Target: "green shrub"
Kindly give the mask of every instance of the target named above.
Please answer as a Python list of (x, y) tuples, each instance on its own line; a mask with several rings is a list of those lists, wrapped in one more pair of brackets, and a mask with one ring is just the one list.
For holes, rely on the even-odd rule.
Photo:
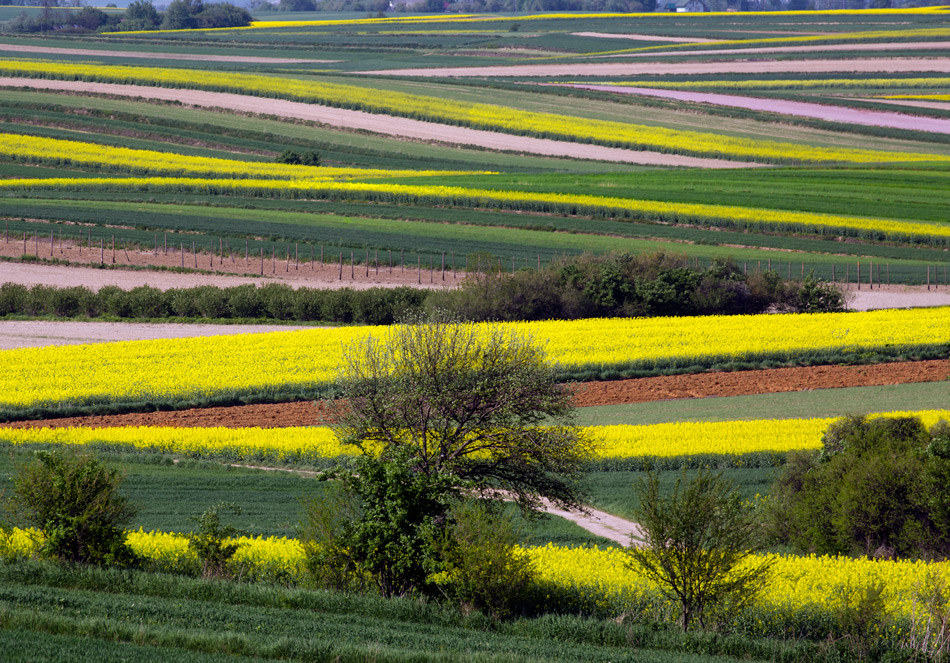
[(528, 590), (536, 576), (532, 560), (518, 548), (519, 536), (513, 521), (498, 506), (480, 500), (459, 502), (452, 510), (452, 524), (440, 541), (438, 546), (446, 579), (443, 591), (462, 606), (477, 609), (497, 619), (504, 619), (517, 614), (525, 603)]
[(13, 505), (17, 513), (44, 534), (41, 554), (65, 561), (90, 564), (127, 565), (135, 562), (135, 556), (126, 543), (124, 528), (131, 523), (135, 510), (118, 491), (121, 480), (118, 471), (106, 467), (92, 456), (66, 448), (52, 451), (37, 451), (35, 462), (19, 468), (14, 479)]
[(202, 575), (207, 578), (216, 577), (231, 577), (233, 573), (231, 567), (231, 560), (240, 547), (238, 543), (231, 542), (227, 540), (246, 534), (235, 527), (222, 525), (220, 515), (221, 511), (227, 510), (240, 515), (241, 509), (232, 502), (222, 502), (208, 508), (201, 516), (192, 518), (198, 525), (198, 530), (189, 533), (188, 547), (195, 552), (202, 567)]
[(20, 314), (24, 313), (28, 305), (30, 296), (29, 289), (23, 285), (9, 282), (0, 285), (0, 315)]

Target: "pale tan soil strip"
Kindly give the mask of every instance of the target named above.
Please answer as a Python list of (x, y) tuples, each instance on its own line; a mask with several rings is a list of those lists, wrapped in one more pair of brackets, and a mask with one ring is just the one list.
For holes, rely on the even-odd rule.
[(776, 46), (751, 47), (727, 49), (729, 48), (690, 51), (677, 49), (661, 52), (614, 54), (592, 57), (618, 58), (625, 57), (691, 56), (743, 54), (790, 53), (840, 52), (853, 51), (867, 51), (871, 52), (890, 51), (937, 50), (950, 49), (950, 42), (940, 41), (941, 42), (918, 42), (860, 43), (830, 44), (826, 45)]
[(613, 39), (624, 39), (641, 41), (658, 42), (683, 43), (704, 43), (718, 41), (714, 39), (700, 38), (676, 37), (630, 33), (626, 34), (590, 32), (576, 32), (570, 34), (574, 36)]
[(120, 51), (47, 47), (7, 44), (0, 44), (0, 52), (39, 53), (43, 54), (72, 55), (91, 57), (114, 57), (144, 59), (158, 59), (192, 61), (247, 63), (276, 64), (324, 63), (338, 62), (338, 60), (327, 60), (249, 56), (214, 55), (150, 52)]
[[(232, 265), (215, 266), (216, 273), (184, 273), (164, 271), (121, 269), (102, 269), (94, 267), (7, 262), (0, 262), (0, 283), (11, 282), (27, 286), (50, 285), (61, 287), (84, 286), (96, 291), (106, 286), (119, 286), (125, 289), (146, 285), (164, 290), (205, 285), (228, 287), (247, 284), (263, 285), (277, 281), (291, 286), (330, 289), (348, 288), (360, 290), (375, 287), (392, 287), (405, 286), (427, 288), (452, 287), (465, 277), (461, 271), (456, 278), (449, 269), (443, 282), (441, 270), (422, 269), (420, 274), (415, 266), (402, 271), (398, 265), (393, 267), (393, 275), (388, 274), (388, 265), (381, 266), (377, 276), (374, 267), (370, 267), (368, 277), (364, 265), (356, 265), (351, 271), (347, 254), (342, 279), (339, 279), (339, 264), (315, 265), (313, 272), (305, 263), (296, 271), (291, 260), (290, 271), (281, 273), (287, 261), (279, 260), (276, 274), (271, 273), (272, 263), (265, 258), (265, 273), (264, 277), (251, 275), (238, 276), (225, 273), (222, 267), (228, 268)], [(151, 263), (156, 257), (148, 254), (141, 264)], [(177, 265), (177, 252), (169, 261)], [(256, 271), (252, 259), (250, 272)], [(202, 260), (202, 268), (207, 269), (207, 262)], [(242, 258), (234, 264), (244, 263)]]
[(950, 102), (932, 101), (909, 99), (881, 99), (873, 98), (853, 98), (853, 100), (877, 103), (921, 108), (926, 109), (941, 110), (946, 111), (950, 110)]
[(430, 77), (549, 76), (568, 76), (591, 75), (597, 76), (686, 75), (744, 73), (750, 74), (851, 72), (856, 73), (896, 73), (921, 72), (950, 73), (950, 58), (881, 58), (872, 59), (804, 60), (697, 62), (655, 62), (651, 63), (625, 62), (596, 63), (582, 62), (561, 64), (509, 65), (504, 66), (420, 68), (382, 70), (355, 72), (364, 74)]
[(200, 337), (308, 329), (313, 327), (270, 325), (224, 325), (202, 324), (148, 323), (47, 321), (28, 321), (0, 320), (0, 350), (28, 347), (40, 347), (58, 345), (70, 345), (135, 340)]
[(853, 285), (849, 290), (851, 299), (849, 307), (853, 310), (862, 311), (891, 308), (902, 308), (950, 306), (950, 292), (944, 284), (927, 290), (925, 286), (906, 287), (902, 286), (877, 286), (872, 290), (868, 290), (865, 285), (861, 291), (855, 290)]
[(650, 165), (713, 168), (731, 168), (754, 167), (758, 164), (607, 147), (596, 145), (519, 136), (497, 132), (445, 125), (431, 122), (304, 103), (227, 93), (116, 84), (0, 77), (0, 87), (8, 86), (107, 94), (174, 101), (189, 105), (308, 120), (331, 126), (364, 130), (379, 134), (465, 146), (476, 146), (493, 150), (510, 151), (541, 155)]
[(638, 87), (576, 84), (563, 86), (623, 94), (647, 96), (770, 112), (835, 122), (840, 122), (946, 134), (950, 134), (950, 120), (910, 115), (895, 112), (875, 111), (777, 99), (767, 99), (724, 94)]

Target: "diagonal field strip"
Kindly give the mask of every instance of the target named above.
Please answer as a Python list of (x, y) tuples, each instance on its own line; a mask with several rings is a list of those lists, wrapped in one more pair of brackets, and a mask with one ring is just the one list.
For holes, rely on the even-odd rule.
[(549, 156), (631, 163), (646, 165), (712, 168), (744, 168), (760, 166), (754, 163), (607, 147), (599, 145), (520, 136), (503, 133), (306, 103), (238, 94), (185, 89), (74, 81), (0, 77), (0, 87), (15, 87), (115, 95), (128, 97), (174, 101), (195, 106), (308, 120), (336, 127), (362, 130), (385, 135), (466, 146), (471, 145), (494, 150), (521, 152)]
[(74, 55), (86, 57), (113, 57), (157, 60), (164, 59), (182, 61), (196, 61), (271, 64), (309, 64), (338, 62), (338, 60), (327, 60), (311, 59), (205, 54), (171, 53), (82, 49), (25, 45), (5, 44), (0, 44), (0, 52), (36, 53), (60, 55)]
[(672, 89), (583, 84), (565, 84), (564, 87), (603, 91), (620, 94), (637, 95), (763, 111), (830, 121), (946, 134), (950, 134), (950, 119), (933, 118), (894, 112), (876, 111), (778, 99), (767, 99), (726, 94), (684, 91)]
[(838, 72), (861, 73), (899, 73), (922, 72), (950, 73), (950, 58), (907, 58), (896, 57), (875, 59), (807, 60), (746, 60), (703, 62), (585, 62), (453, 67), (411, 68), (352, 72), (359, 74), (420, 77), (435, 77), (578, 76), (582, 75), (603, 76), (687, 75), (741, 73), (752, 74), (772, 74), (785, 72), (804, 73), (829, 73)]

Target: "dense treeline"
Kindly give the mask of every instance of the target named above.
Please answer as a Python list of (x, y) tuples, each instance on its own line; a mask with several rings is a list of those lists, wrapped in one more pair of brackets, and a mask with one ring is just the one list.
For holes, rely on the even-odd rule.
[(707, 269), (686, 265), (683, 258), (662, 254), (639, 256), (620, 254), (605, 256), (584, 256), (559, 260), (540, 270), (523, 270), (510, 274), (477, 271), (455, 290), (423, 290), (407, 287), (333, 290), (292, 287), (286, 284), (244, 285), (225, 288), (206, 286), (163, 291), (146, 285), (127, 290), (112, 285), (96, 292), (81, 286), (61, 288), (42, 285), (28, 287), (10, 282), (0, 286), (0, 316), (18, 315), (67, 317), (256, 319), (374, 324), (390, 324), (422, 309), (447, 311), (455, 317), (477, 321), (501, 320), (505, 321), (613, 317), (753, 314), (770, 310), (802, 312), (843, 310), (843, 297), (837, 289), (809, 276), (802, 283), (784, 281), (774, 272), (745, 273), (732, 262), (713, 262)]
[(25, 12), (3, 26), (5, 31), (23, 33), (77, 33), (177, 29), (240, 27), (249, 25), (252, 19), (248, 10), (226, 2), (204, 4), (201, 0), (173, 0), (164, 13), (158, 12), (149, 0), (133, 0), (124, 13), (108, 12), (87, 5), (78, 11), (67, 9), (56, 9), (56, 3), (44, 4), (44, 9), (38, 16), (32, 17)]
[(608, 256), (587, 255), (557, 261), (539, 271), (525, 270), (510, 274), (476, 272), (457, 290), (434, 292), (426, 299), (426, 306), (446, 309), (465, 319), (478, 320), (529, 320), (616, 317), (753, 314), (773, 310), (788, 312), (843, 311), (843, 296), (837, 289), (810, 276), (802, 282), (785, 281), (774, 271), (748, 273), (732, 261), (715, 261), (707, 268), (691, 267), (682, 257), (665, 254), (634, 255), (622, 253)]
[(116, 286), (107, 286), (96, 292), (82, 286), (62, 288), (39, 285), (28, 288), (20, 284), (7, 283), (0, 286), (0, 315), (17, 315), (69, 317), (105, 317), (125, 319), (186, 318), (230, 319), (261, 319), (287, 321), (319, 321), (370, 324), (390, 324), (405, 311), (420, 307), (428, 292), (407, 287), (389, 288), (323, 290), (306, 288), (295, 289), (285, 284), (268, 284), (264, 286), (244, 285), (225, 288), (202, 286), (164, 291), (148, 286), (124, 290)]

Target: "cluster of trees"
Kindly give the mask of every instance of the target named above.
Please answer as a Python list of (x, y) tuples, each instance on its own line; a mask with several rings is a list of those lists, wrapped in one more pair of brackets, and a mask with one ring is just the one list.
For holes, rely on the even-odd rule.
[(296, 289), (284, 284), (273, 283), (260, 287), (246, 285), (223, 288), (211, 286), (162, 290), (147, 285), (125, 290), (115, 286), (107, 286), (96, 292), (82, 286), (60, 288), (38, 285), (29, 288), (16, 283), (5, 283), (0, 288), (0, 315), (19, 315), (69, 317), (107, 317), (125, 319), (180, 317), (189, 318), (290, 320), (372, 324), (391, 324), (397, 319), (421, 307), (427, 295), (427, 291), (407, 287), (359, 290), (345, 289), (331, 290), (303, 288)]
[(539, 271), (525, 270), (510, 274), (493, 271), (476, 271), (456, 290), (433, 293), (426, 301), (427, 306), (451, 311), (461, 318), (473, 320), (528, 320), (603, 317), (753, 314), (771, 310), (794, 312), (838, 311), (845, 309), (843, 295), (836, 287), (809, 276), (801, 283), (784, 281), (776, 272), (756, 272), (748, 274), (733, 261), (715, 261), (707, 268), (690, 267), (682, 257), (662, 253), (637, 255), (622, 253), (603, 256), (586, 255), (557, 261)]
[[(457, 290), (431, 291), (407, 287), (327, 290), (291, 287), (277, 282), (260, 287), (245, 285), (226, 288), (211, 286), (166, 290), (143, 286), (127, 290), (111, 285), (96, 292), (81, 286), (62, 288), (40, 285), (31, 288), (10, 282), (0, 286), (0, 316), (21, 315), (69, 317), (162, 318), (170, 317), (241, 318), (374, 324), (389, 324), (421, 311), (449, 311), (455, 318), (477, 321), (504, 321), (664, 315), (752, 314), (769, 310), (807, 312), (843, 310), (843, 294), (831, 285), (808, 276), (802, 283), (783, 281), (774, 271), (747, 275), (732, 262), (715, 263), (705, 269), (684, 266), (682, 259), (660, 254), (640, 256), (621, 254), (563, 259), (539, 271), (523, 270), (514, 274), (475, 271)], [(292, 153), (287, 158), (306, 160), (317, 156)]]
[(78, 11), (68, 10), (57, 10), (55, 3), (45, 2), (41, 13), (36, 18), (24, 13), (4, 25), (6, 31), (31, 33), (44, 32), (74, 33), (176, 29), (235, 27), (250, 25), (252, 18), (248, 10), (226, 2), (204, 4), (201, 0), (173, 0), (163, 14), (157, 11), (150, 0), (133, 0), (123, 13), (108, 13), (99, 9), (87, 6)]
[(942, 421), (928, 429), (917, 417), (883, 418), (849, 417), (831, 425), (824, 435), (821, 451), (792, 454), (767, 503), (768, 524), (775, 540), (808, 552), (823, 554), (851, 554), (884, 557), (945, 558), (950, 552), (950, 425)]

